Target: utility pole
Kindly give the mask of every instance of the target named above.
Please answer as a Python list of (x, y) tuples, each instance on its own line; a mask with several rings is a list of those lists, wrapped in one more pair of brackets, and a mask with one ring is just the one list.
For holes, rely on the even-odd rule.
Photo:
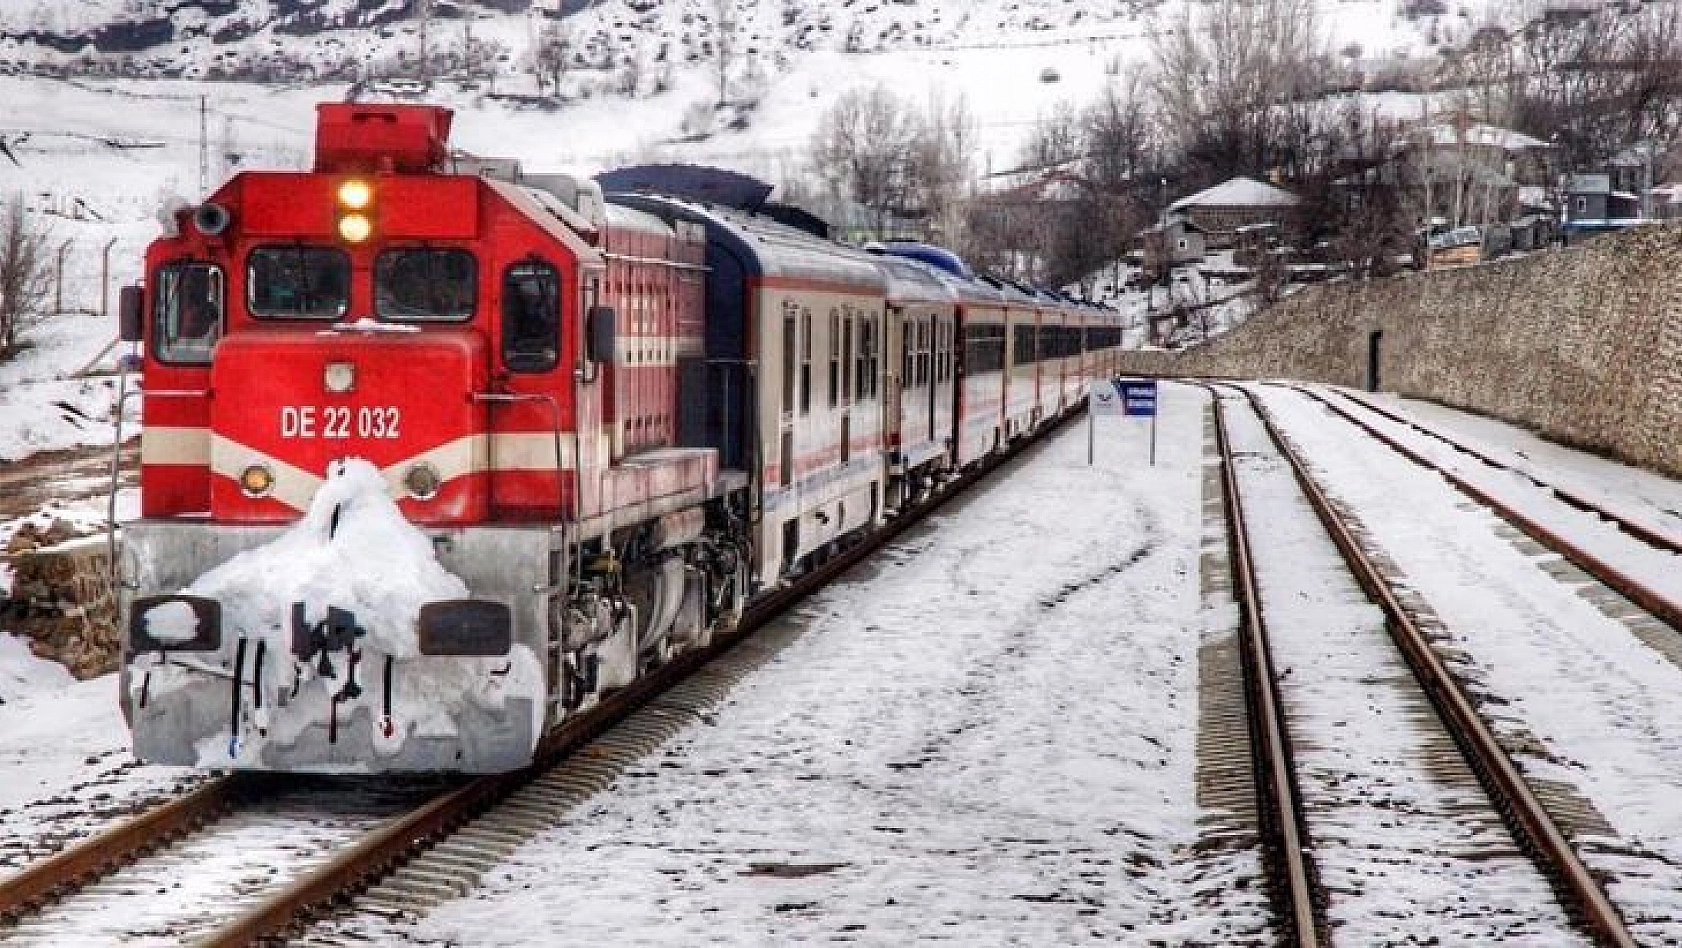
[(418, 72), (419, 79), (424, 83), (430, 80), (430, 63), (429, 32), (432, 9), (431, 0), (416, 0), (419, 21), (418, 32), (419, 55)]
[(207, 132), (207, 102), (206, 97), (201, 95), (199, 102), (199, 192), (201, 196), (208, 194), (208, 155)]
[(60, 245), (56, 253), (55, 274), (55, 289), (54, 312), (61, 315), (63, 311), (63, 289), (64, 261), (66, 253), (73, 242), (73, 238), (67, 238)]

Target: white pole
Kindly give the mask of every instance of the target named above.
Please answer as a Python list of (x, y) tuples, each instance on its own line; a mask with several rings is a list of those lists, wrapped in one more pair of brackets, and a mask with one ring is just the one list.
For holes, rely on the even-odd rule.
[(1093, 406), (1093, 398), (1090, 385), (1089, 383), (1088, 406), (1088, 465), (1092, 466), (1094, 462), (1094, 418), (1095, 410)]

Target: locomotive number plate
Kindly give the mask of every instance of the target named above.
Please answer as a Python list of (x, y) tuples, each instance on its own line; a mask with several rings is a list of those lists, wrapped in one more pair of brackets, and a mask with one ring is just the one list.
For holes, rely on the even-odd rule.
[(280, 437), (288, 439), (348, 439), (353, 437), (367, 439), (396, 439), (400, 437), (401, 410), (393, 406), (306, 406), (282, 406), (280, 416)]

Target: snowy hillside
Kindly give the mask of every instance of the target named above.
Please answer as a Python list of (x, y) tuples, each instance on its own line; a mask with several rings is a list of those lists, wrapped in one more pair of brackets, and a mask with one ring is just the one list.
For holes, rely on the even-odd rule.
[[(63, 396), (33, 384), (78, 370), (111, 340), (111, 323), (100, 319), (103, 251), (111, 240), (106, 298), (138, 274), (140, 253), (157, 231), (157, 210), (173, 199), (192, 202), (240, 168), (304, 168), (310, 159), (315, 104), (356, 94), (420, 96), (456, 107), (455, 144), (472, 153), (518, 157), (529, 169), (592, 172), (630, 161), (677, 160), (721, 164), (780, 182), (799, 172), (817, 118), (845, 90), (881, 82), (908, 99), (964, 100), (977, 122), (976, 172), (1010, 168), (1035, 120), (1061, 102), (1083, 107), (1120, 71), (1148, 59), (1150, 31), (1170, 25), (1181, 1), (1103, 0), (785, 0), (734, 4), (735, 56), (728, 73), (730, 108), (717, 109), (715, 0), (567, 0), (564, 22), (575, 54), (562, 86), (562, 103), (539, 100), (530, 61), (534, 42), (555, 20), (517, 0), (433, 3), (427, 44), (435, 58), (478, 42), (493, 52), (478, 79), (433, 83), (428, 91), (376, 77), (411, 74), (420, 29), (401, 0), (89, 0), (72, 4), (35, 0), (0, 0), (0, 197), (19, 194), (50, 223), (53, 245), (64, 252), (63, 306), (73, 314), (37, 337), (42, 349), (0, 369), (0, 428), (30, 427), (29, 434), (0, 437), (0, 457), (88, 440), (90, 433), (68, 422), (58, 434), (45, 407)], [(1425, 21), (1402, 18), (1399, 0), (1322, 0), (1332, 50), (1359, 44), (1369, 55), (1422, 47)], [(282, 62), (334, 80), (273, 84), (188, 79), (253, 69)], [(181, 78), (133, 79), (134, 72)]]

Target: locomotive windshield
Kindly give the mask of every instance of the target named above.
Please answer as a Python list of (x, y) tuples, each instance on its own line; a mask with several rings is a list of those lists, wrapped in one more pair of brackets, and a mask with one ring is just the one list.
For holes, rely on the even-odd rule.
[(248, 257), (249, 306), (256, 318), (312, 319), (337, 319), (344, 316), (347, 309), (351, 267), (348, 254), (333, 248), (298, 246), (257, 248)]
[(375, 267), (375, 310), (379, 319), (395, 321), (463, 321), (472, 317), (475, 308), (477, 284), (476, 263), (472, 254), (462, 249), (416, 249), (387, 250), (378, 256)]
[(223, 325), (224, 279), (220, 267), (201, 263), (177, 263), (160, 268), (155, 281), (154, 328), (153, 336), (155, 351), (161, 361), (174, 364), (208, 364)]

